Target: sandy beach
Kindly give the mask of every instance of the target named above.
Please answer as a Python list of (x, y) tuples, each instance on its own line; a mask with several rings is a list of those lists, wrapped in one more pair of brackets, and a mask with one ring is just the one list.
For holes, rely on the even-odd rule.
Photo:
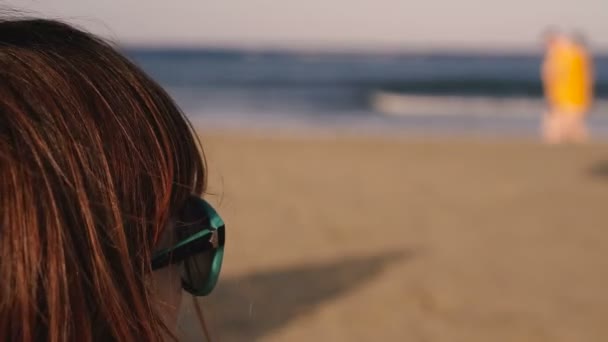
[[(219, 286), (211, 297), (202, 300), (214, 337), (221, 341), (608, 341), (608, 145), (546, 147), (532, 141), (512, 140), (358, 138), (353, 136), (289, 137), (235, 133), (214, 134), (201, 130), (209, 168), (209, 200), (215, 204), (227, 222), (228, 242), (224, 267)], [(184, 308), (184, 340), (199, 340), (189, 307)]]

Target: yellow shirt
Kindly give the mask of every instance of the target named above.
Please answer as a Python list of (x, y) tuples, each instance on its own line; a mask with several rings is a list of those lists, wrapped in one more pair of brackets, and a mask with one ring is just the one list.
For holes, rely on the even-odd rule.
[(545, 63), (544, 77), (546, 94), (549, 104), (557, 111), (569, 113), (583, 113), (589, 109), (592, 101), (592, 77), (591, 64), (587, 53), (583, 47), (573, 43), (560, 42), (555, 44), (550, 50), (547, 55)]

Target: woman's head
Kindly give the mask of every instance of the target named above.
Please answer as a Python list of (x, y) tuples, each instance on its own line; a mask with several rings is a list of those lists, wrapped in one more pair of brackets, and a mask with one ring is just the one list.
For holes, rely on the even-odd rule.
[(159, 86), (107, 44), (92, 36), (62, 23), (42, 20), (0, 21), (0, 279), (0, 340), (143, 340), (158, 340), (165, 329), (156, 294), (179, 287), (179, 277), (175, 283), (170, 267), (162, 271), (158, 281), (153, 281), (150, 260), (154, 251), (171, 240), (165, 229), (191, 195), (204, 192), (206, 172), (197, 141), (183, 115), (169, 97)]

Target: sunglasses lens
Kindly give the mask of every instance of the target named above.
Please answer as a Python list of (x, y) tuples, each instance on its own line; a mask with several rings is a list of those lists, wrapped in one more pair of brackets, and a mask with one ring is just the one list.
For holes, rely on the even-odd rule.
[(188, 248), (190, 256), (184, 259), (183, 266), (182, 277), (184, 288), (189, 292), (195, 295), (202, 296), (209, 294), (215, 285), (219, 274), (223, 257), (224, 234), (225, 228), (222, 220), (211, 206), (203, 200), (199, 198), (192, 198), (183, 209), (182, 216), (182, 227), (178, 230), (181, 240), (186, 239), (204, 230), (212, 232), (205, 235), (189, 244)]
[(210, 277), (212, 274), (212, 267), (216, 250), (210, 250), (202, 253), (199, 253), (188, 258), (184, 261), (182, 278), (186, 284), (187, 289), (193, 292), (199, 292), (208, 286)]

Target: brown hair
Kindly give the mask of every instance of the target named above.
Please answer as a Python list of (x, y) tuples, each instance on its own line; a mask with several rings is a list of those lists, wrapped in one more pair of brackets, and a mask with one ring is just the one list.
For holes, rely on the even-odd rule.
[(151, 253), (169, 219), (191, 193), (203, 193), (205, 185), (205, 167), (198, 141), (187, 121), (165, 91), (106, 43), (87, 33), (54, 20), (0, 20), (0, 341), (109, 341), (160, 341), (167, 330), (154, 306), (149, 282)]

